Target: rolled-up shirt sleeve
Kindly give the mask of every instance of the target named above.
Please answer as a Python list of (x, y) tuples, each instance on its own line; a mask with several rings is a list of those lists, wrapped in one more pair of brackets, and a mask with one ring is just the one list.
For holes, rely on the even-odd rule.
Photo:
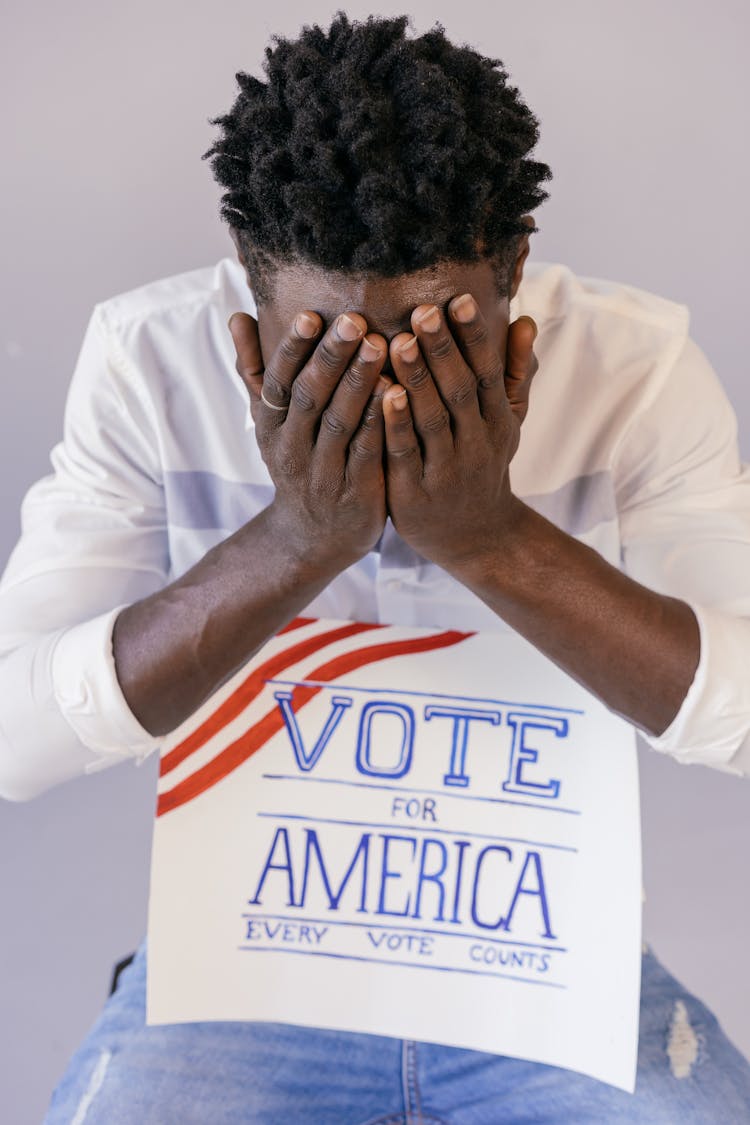
[(0, 797), (25, 801), (66, 780), (131, 758), (141, 762), (160, 745), (130, 712), (117, 680), (112, 649), (112, 627), (120, 609), (162, 587), (168, 578), (169, 558), (157, 443), (146, 389), (118, 345), (101, 306), (96, 306), (89, 322), (72, 379), (65, 410), (64, 438), (51, 452), (52, 473), (29, 488), (21, 508), (21, 535), (0, 581)]
[(622, 439), (615, 465), (623, 568), (633, 578), (652, 589), (684, 600), (693, 609), (700, 629), (700, 659), (692, 683), (676, 717), (658, 738), (641, 731), (648, 745), (682, 762), (702, 764), (741, 776), (750, 776), (750, 466), (742, 464), (738, 450), (736, 417), (709, 361), (695, 342), (688, 338), (678, 359), (649, 400), (644, 403)]

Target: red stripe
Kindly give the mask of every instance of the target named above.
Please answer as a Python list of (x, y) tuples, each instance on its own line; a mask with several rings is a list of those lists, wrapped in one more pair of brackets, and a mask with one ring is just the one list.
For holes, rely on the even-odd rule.
[(317, 620), (315, 617), (298, 617), (291, 620), (285, 627), (278, 631), (277, 636), (283, 635), (296, 629), (307, 625)]
[[(284, 726), (284, 720), (280, 708), (276, 707), (213, 759), (170, 790), (159, 795), (156, 812), (159, 816), (195, 798), (239, 767)], [(449, 631), (436, 635), (376, 645), (342, 654), (311, 672), (307, 678), (327, 682), (370, 663), (396, 656), (435, 650), (456, 644), (473, 634), (454, 631)], [(304, 686), (293, 689), (292, 707), (296, 713), (323, 688), (316, 686)]]
[(204, 722), (173, 748), (162, 759), (158, 773), (163, 776), (181, 764), (188, 756), (196, 751), (245, 709), (262, 690), (266, 680), (274, 677), (293, 664), (309, 656), (328, 645), (365, 631), (385, 627), (381, 625), (351, 622), (332, 630), (317, 634), (276, 654), (251, 673)]

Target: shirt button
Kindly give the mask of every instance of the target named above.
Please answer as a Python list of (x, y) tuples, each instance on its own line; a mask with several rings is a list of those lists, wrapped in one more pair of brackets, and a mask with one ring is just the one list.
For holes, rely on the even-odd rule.
[(385, 586), (386, 590), (390, 592), (395, 592), (401, 589), (403, 585), (402, 580), (396, 578), (392, 578), (386, 581)]

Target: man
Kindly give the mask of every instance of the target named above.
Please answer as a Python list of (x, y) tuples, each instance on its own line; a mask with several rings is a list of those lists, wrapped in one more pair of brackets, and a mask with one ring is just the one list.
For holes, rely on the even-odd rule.
[[(742, 775), (750, 772), (750, 697), (738, 673), (750, 650), (750, 480), (738, 460), (733, 415), (704, 356), (688, 337), (686, 309), (638, 290), (578, 279), (563, 267), (524, 269), (548, 167), (529, 158), (539, 127), (496, 61), (450, 44), (439, 30), (410, 40), (404, 18), (353, 24), (340, 14), (326, 33), (316, 26), (267, 52), (267, 83), (240, 73), (240, 93), (209, 153), (244, 278), (233, 262), (158, 282), (97, 306), (86, 335), (67, 406), (65, 440), (53, 453), (54, 475), (34, 485), (24, 504), (24, 532), (3, 579), (0, 790), (11, 799), (26, 799), (68, 777), (148, 754), (296, 614), (517, 631), (642, 732), (653, 748)], [(144, 946), (56, 1092), (48, 1119), (222, 1121), (601, 1121), (744, 1120), (750, 1110), (750, 1069), (703, 1008), (647, 954), (645, 960), (638, 1084), (634, 1097), (556, 1068), (468, 1051), (277, 1025), (233, 1024), (143, 1027)], [(677, 997), (689, 1013), (690, 1043), (710, 1046), (673, 1067), (663, 1044)]]

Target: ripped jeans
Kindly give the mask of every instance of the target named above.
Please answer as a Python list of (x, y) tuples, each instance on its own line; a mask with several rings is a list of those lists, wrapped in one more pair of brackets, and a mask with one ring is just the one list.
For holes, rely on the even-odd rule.
[(747, 1125), (750, 1121), (750, 1064), (731, 1044), (708, 1009), (677, 982), (648, 949), (643, 956), (639, 1050), (636, 1089), (633, 1095), (564, 1069), (481, 1052), (390, 1038), (269, 1023), (207, 1022), (145, 1027), (146, 938), (121, 976), (118, 985), (54, 1091), (44, 1125), (372, 1125), (612, 1125), (637, 1122), (641, 1125)]

